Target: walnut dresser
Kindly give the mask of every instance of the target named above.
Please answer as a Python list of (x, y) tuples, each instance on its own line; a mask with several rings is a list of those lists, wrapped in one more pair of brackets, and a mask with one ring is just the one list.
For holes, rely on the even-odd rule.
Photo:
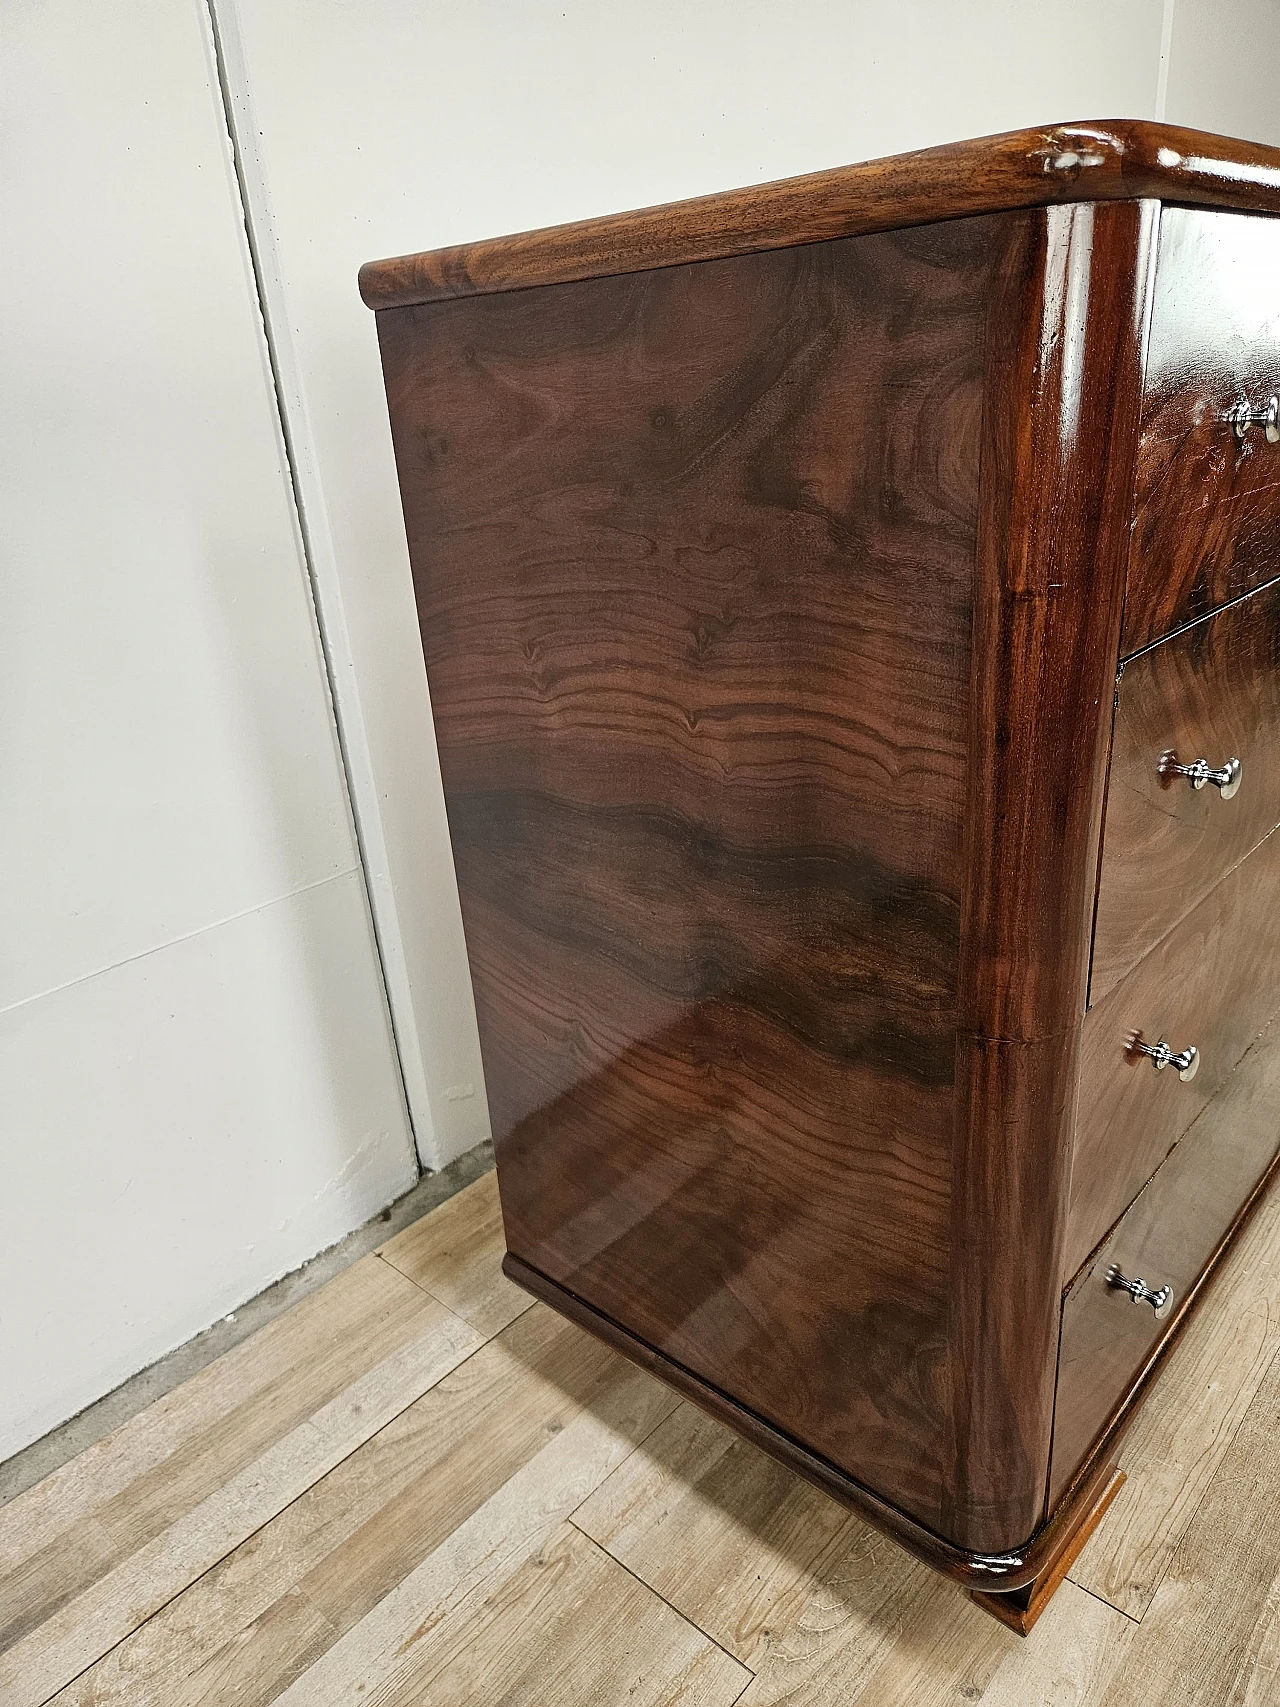
[(360, 282), (377, 321), (491, 1104), (511, 1275), (953, 1576), (1014, 1627), (1027, 1628), (1114, 1490), (1119, 1436), (1274, 1167), (1280, 1136), (1280, 367), (1280, 151), (1142, 122), (1031, 130), (590, 222), (370, 264)]

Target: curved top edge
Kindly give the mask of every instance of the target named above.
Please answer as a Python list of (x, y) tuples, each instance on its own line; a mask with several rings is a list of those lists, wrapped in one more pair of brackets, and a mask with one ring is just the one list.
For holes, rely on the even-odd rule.
[(375, 310), (668, 266), (979, 214), (1069, 201), (1145, 198), (1280, 214), (1280, 150), (1144, 120), (1074, 121), (971, 140), (653, 207), (369, 263), (359, 270), (360, 295)]

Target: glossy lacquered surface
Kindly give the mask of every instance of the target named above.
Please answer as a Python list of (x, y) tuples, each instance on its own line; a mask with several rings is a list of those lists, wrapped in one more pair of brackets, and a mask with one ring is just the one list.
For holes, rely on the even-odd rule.
[(365, 264), (359, 278), (364, 301), (378, 310), (454, 296), (515, 289), (635, 271), (976, 215), (1055, 204), (1148, 198), (1280, 212), (1280, 150), (1148, 121), (1102, 120), (1057, 124), (971, 140), (671, 204)]
[(1280, 443), (1270, 443), (1259, 426), (1239, 440), (1226, 416), (1242, 400), (1259, 409), (1280, 387), (1280, 220), (1176, 207), (1166, 207), (1162, 214), (1135, 494), (1135, 522), (1122, 645), (1127, 655), (1280, 575)]
[[(1175, 1334), (1208, 1264), (1215, 1257), (1275, 1157), (1280, 1140), (1280, 1038), (1274, 1023), (1254, 1043), (1215, 1098), (1211, 1100), (1073, 1284), (1064, 1301), (1050, 1496), (1051, 1504), (1168, 1339)], [(1162, 1315), (1108, 1283), (1107, 1275), (1112, 1266), (1155, 1287), (1172, 1287), (1172, 1305)]]
[(883, 1495), (936, 1524), (945, 1480), (951, 1162), (970, 629), (983, 361), (991, 282), (1003, 252), (999, 222), (981, 221), (382, 315), (380, 330), (489, 1090), (509, 1248), (541, 1272), (846, 1470), (873, 1471)]
[[(1280, 585), (1262, 590), (1149, 649), (1125, 664), (1118, 684), (1089, 997), (1095, 1004), (1280, 821)], [(1170, 752), (1186, 764), (1201, 758), (1222, 769), (1231, 758), (1240, 762), (1238, 785), (1228, 799), (1212, 781), (1197, 789), (1161, 762)]]
[[(1280, 834), (1269, 837), (1209, 893), (1086, 1018), (1080, 1060), (1080, 1083), (1064, 1276), (1070, 1277), (1202, 1110), (1233, 1075), (1252, 1043), (1280, 1008)], [(1162, 1039), (1177, 1051), (1194, 1044), (1199, 1052), (1197, 1074), (1187, 1083), (1171, 1067), (1160, 1071), (1129, 1046), (1135, 1035), (1153, 1045)]]
[[(1090, 199), (1059, 184), (1066, 133), (1042, 139), (1035, 195), (1012, 145), (893, 163), (841, 174), (686, 207), (378, 267), (367, 283), (379, 330), (494, 1121), (511, 1274), (960, 1576), (1047, 1571), (1106, 1483), (1108, 1445), (1049, 1502), (1063, 1286), (1211, 1099), (1274, 1011), (1269, 926), (1240, 946), (1275, 859), (1265, 841), (1217, 886), (1207, 858), (1170, 857), (1170, 908), (1141, 911), (1142, 822), (1115, 805), (1107, 907), (1134, 914), (1108, 964), (1135, 961), (1086, 1017), (1116, 680), (1132, 552), (1140, 430), (1161, 210), (1154, 199)], [(1179, 743), (1219, 679), (1248, 719), (1265, 703), (1262, 603), (1247, 620), (1247, 686), (1231, 675), (1237, 646), (1190, 637), (1157, 663), (1131, 663), (1130, 723), (1177, 723)], [(1142, 160), (1156, 143), (1185, 164), (1168, 131), (1139, 127), (1070, 171), (1132, 188), (1176, 167)], [(1127, 1031), (1182, 1048), (1203, 1016), (1200, 1080), (1126, 1062)], [(1016, 183), (1034, 207), (954, 218)], [(835, 237), (864, 217), (911, 228)]]
[(956, 1453), (950, 1467), (943, 1532), (993, 1550), (1029, 1535), (1042, 1518), (1058, 1341), (1058, 1307), (1080, 1024), (1084, 1008), (1110, 716), (1121, 611), (1145, 305), (1156, 210), (1150, 203), (1109, 206), (1056, 208), (1011, 222), (1002, 290), (993, 297), (984, 426), (965, 837), (953, 1205), (951, 1355)]
[[(1108, 730), (1097, 714), (1114, 674), (1129, 514), (1129, 472), (1118, 445), (1134, 443), (1152, 208), (1123, 204), (970, 221), (579, 284), (386, 312), (379, 325), (483, 1044), (509, 1245), (533, 1269), (957, 1546), (980, 1552), (1027, 1541), (1041, 1522), (1049, 1450), (1076, 1032), (1083, 1007)], [(1024, 1124), (1028, 1142), (1010, 1152), (1009, 1122)]]

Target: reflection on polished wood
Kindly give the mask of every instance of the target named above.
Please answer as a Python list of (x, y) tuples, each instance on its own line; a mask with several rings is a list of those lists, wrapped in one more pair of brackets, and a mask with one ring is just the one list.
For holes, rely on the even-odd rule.
[(360, 273), (360, 289), (368, 306), (380, 310), (482, 292), (498, 292), (794, 246), (952, 218), (1052, 204), (1148, 198), (1190, 204), (1280, 212), (1280, 165), (1274, 148), (1131, 118), (1051, 125), (938, 147), (676, 203), (365, 264)]
[[(1280, 1040), (1274, 1022), (1247, 1054), (1215, 1098), (1206, 1107), (1073, 1282), (1064, 1302), (1050, 1497), (1054, 1501), (1115, 1409), (1131, 1403), (1135, 1375), (1170, 1342), (1197, 1296), (1202, 1276), (1255, 1198), (1255, 1190), (1276, 1164), (1279, 1135), (1276, 1116), (1280, 1084)], [(1113, 1264), (1127, 1277), (1141, 1276), (1152, 1288), (1171, 1286), (1174, 1299), (1166, 1315), (1107, 1283), (1107, 1271)]]
[[(1143, 379), (1153, 303), (1167, 323), (1182, 226), (1160, 207), (1177, 175), (1214, 159), (1218, 205), (1230, 173), (1209, 139), (1138, 126), (1114, 156), (1100, 143), (1097, 183), (1128, 162), (1124, 195), (1064, 194), (1047, 168), (1028, 206), (979, 213), (960, 196), (940, 219), (917, 161), (742, 195), (698, 238), (686, 209), (379, 265), (369, 269), (483, 1047), (512, 1275), (943, 1567), (983, 1588), (1016, 1589), (1049, 1572), (1102, 1495), (1118, 1431), (1050, 1490), (1063, 1285), (1122, 1213), (1274, 1011), (1266, 929), (1246, 943), (1250, 882), (1227, 875), (1253, 845), (1169, 854), (1171, 900), (1111, 923), (1142, 841), (1118, 805), (1099, 901), (1104, 800), (1127, 787), (1123, 742), (1112, 750), (1112, 706), (1126, 623), (1154, 610), (1133, 528), (1159, 442), (1154, 365)], [(1197, 687), (1240, 675), (1225, 699), (1258, 708), (1269, 693), (1265, 606), (1215, 619), (1218, 642), (1182, 636), (1174, 653), (1130, 664), (1125, 716), (1192, 738)], [(1122, 995), (1140, 1029), (1193, 1021), (1206, 1040), (1203, 1082), (1179, 1102), (1148, 1064), (1156, 1096), (1120, 1110), (1133, 1073), (1105, 1030)], [(969, 174), (987, 208), (1015, 178), (1010, 142), (965, 145), (936, 180)], [(1158, 970), (1197, 930), (1197, 906), (1215, 925), (1210, 949), (1183, 980), (1184, 1008), (1153, 1001)], [(1086, 1018), (1095, 907), (1114, 985)], [(841, 236), (822, 223), (858, 183), (867, 194)], [(749, 242), (751, 206), (785, 238)], [(1280, 170), (1280, 155), (1241, 148), (1252, 169)], [(1142, 1383), (1142, 1347), (1118, 1381)]]
[[(1274, 834), (1228, 875), (1085, 1019), (1081, 1052), (1079, 1106), (1075, 1138), (1070, 1214), (1063, 1271), (1068, 1279), (1231, 1075), (1280, 1008), (1280, 910), (1273, 901), (1280, 887), (1280, 834)], [(1194, 1044), (1199, 1053), (1195, 1078), (1184, 1083), (1173, 1069), (1159, 1070), (1129, 1046), (1135, 1036), (1152, 1045), (1163, 1039), (1176, 1051)], [(1280, 1108), (1277, 1104), (1277, 1138), (1280, 1142)]]
[(770, 1420), (847, 1467), (874, 1462), (887, 1495), (936, 1524), (944, 1476), (948, 1247), (966, 710), (984, 336), (1001, 229), (980, 220), (529, 294), (477, 299), (385, 317), (381, 329), (512, 1251), (716, 1386), (747, 1392)]
[[(1095, 1004), (1280, 821), (1280, 583), (1238, 603), (1126, 663), (1119, 681), (1089, 998)], [(1162, 774), (1160, 760), (1169, 751), (1186, 763), (1204, 757), (1217, 768), (1233, 757), (1243, 764), (1237, 793), (1225, 800), (1213, 784), (1194, 790), (1185, 779)]]
[(1243, 400), (1258, 408), (1280, 389), (1280, 304), (1274, 282), (1280, 275), (1280, 226), (1273, 220), (1170, 207), (1163, 214), (1136, 482), (1136, 516), (1122, 646), (1126, 655), (1280, 575), (1280, 444), (1270, 444), (1259, 426), (1238, 441), (1225, 416)]

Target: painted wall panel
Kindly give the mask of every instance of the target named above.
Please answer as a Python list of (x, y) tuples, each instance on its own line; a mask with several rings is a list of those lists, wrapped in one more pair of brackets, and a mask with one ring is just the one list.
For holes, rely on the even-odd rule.
[(386, 1032), (359, 877), (348, 873), (0, 1014), (0, 1129), (5, 1135), (4, 1188), (0, 1195), (0, 1459), (41, 1434), (371, 1216), (412, 1180), (398, 1088), (389, 1070)]
[(305, 565), (300, 553), (222, 109), (211, 75), (205, 9), (190, 0), (17, 0), (1, 9), (0, 356), (0, 993), (0, 1456), (19, 1447), (349, 1230), (414, 1181), (415, 1167), (360, 874)]

